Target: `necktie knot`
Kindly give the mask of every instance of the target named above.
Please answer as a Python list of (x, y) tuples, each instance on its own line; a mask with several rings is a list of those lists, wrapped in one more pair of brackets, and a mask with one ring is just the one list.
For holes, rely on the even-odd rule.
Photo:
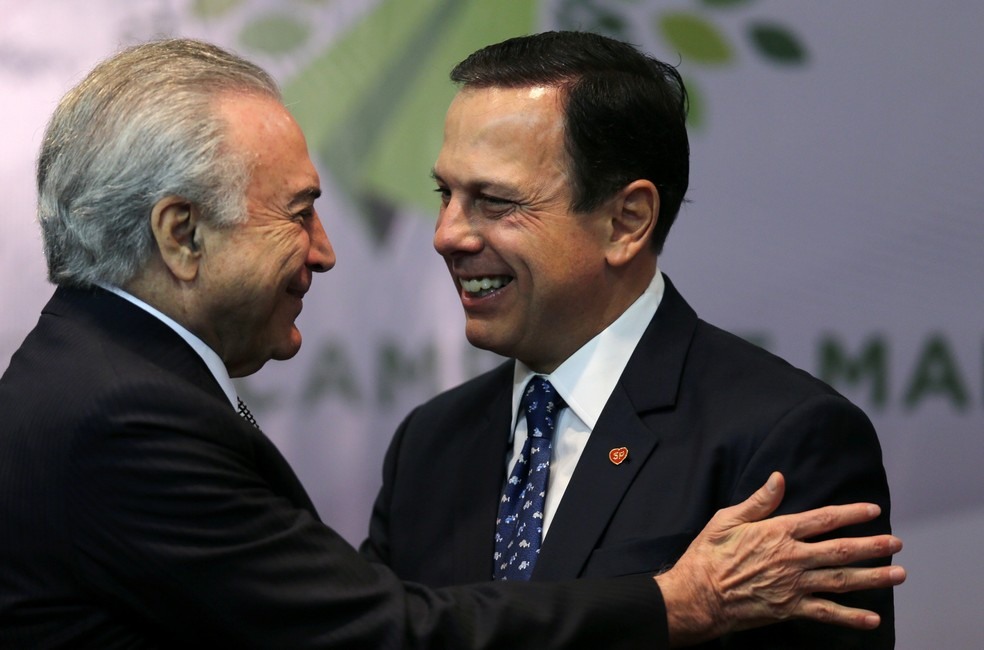
[(527, 424), (528, 436), (536, 438), (552, 438), (559, 412), (566, 405), (563, 399), (555, 390), (551, 383), (545, 377), (535, 376), (528, 384), (522, 399), (521, 408), (525, 416)]

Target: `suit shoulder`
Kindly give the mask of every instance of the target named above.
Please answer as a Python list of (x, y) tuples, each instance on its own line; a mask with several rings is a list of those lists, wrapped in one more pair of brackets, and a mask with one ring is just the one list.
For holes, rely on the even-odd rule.
[(791, 397), (798, 396), (802, 399), (823, 395), (848, 401), (829, 385), (806, 371), (793, 365), (781, 357), (734, 334), (699, 319), (688, 355), (688, 371), (711, 381), (725, 382), (734, 389), (744, 393), (754, 393), (769, 394), (775, 397), (783, 395)]
[(504, 390), (511, 389), (513, 361), (509, 360), (496, 367), (458, 385), (440, 393), (422, 404), (414, 410), (428, 413), (452, 410), (470, 409), (477, 401), (488, 402), (492, 395)]

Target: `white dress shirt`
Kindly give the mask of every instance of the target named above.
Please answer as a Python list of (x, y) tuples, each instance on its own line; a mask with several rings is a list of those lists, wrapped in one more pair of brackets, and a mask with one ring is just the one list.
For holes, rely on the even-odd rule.
[(182, 339), (186, 341), (203, 360), (230, 402), (234, 409), (238, 411), (238, 401), (237, 392), (225, 366), (218, 354), (200, 339), (184, 327), (152, 306), (136, 297), (117, 287), (100, 283), (96, 283), (102, 288), (126, 300), (145, 311), (159, 320), (176, 332)]
[[(543, 532), (544, 538), (590, 435), (631, 356), (660, 304), (665, 285), (661, 272), (657, 269), (648, 288), (622, 315), (568, 358), (551, 374), (545, 376), (568, 405), (562, 410), (553, 435), (551, 463), (544, 509)], [(507, 461), (507, 476), (509, 476), (527, 438), (526, 418), (517, 417), (526, 383), (536, 374), (517, 359), (514, 369), (512, 434), (513, 450)]]

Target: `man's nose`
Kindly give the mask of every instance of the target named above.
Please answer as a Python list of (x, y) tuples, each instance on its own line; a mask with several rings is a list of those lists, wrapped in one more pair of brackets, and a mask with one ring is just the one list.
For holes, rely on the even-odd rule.
[(315, 214), (310, 221), (309, 232), (310, 244), (306, 261), (306, 267), (315, 272), (325, 272), (333, 268), (336, 262), (335, 253), (320, 218)]
[(474, 253), (480, 251), (483, 245), (483, 241), (474, 223), (462, 206), (460, 201), (453, 197), (446, 205), (442, 207), (437, 220), (433, 242), (435, 250), (444, 257), (451, 257), (457, 254), (466, 253)]

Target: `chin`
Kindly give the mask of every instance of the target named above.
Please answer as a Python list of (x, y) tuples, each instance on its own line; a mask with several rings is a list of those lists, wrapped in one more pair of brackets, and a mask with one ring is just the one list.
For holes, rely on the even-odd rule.
[(281, 361), (291, 359), (297, 354), (301, 347), (302, 339), (300, 332), (295, 327), (284, 342), (274, 347), (271, 357), (274, 360)]
[(468, 341), (473, 347), (495, 353), (507, 357), (512, 356), (510, 353), (511, 348), (506, 344), (501, 339), (491, 335), (487, 332), (475, 332), (470, 329), (466, 330), (466, 337)]
[(294, 357), (300, 348), (296, 348), (292, 350), (282, 351), (278, 351), (274, 353), (271, 357), (272, 360), (279, 361), (283, 361), (288, 360)]
[(256, 360), (248, 363), (244, 363), (234, 367), (227, 366), (227, 369), (231, 378), (239, 378), (248, 376), (255, 373), (261, 369), (268, 359), (264, 359), (262, 360)]

